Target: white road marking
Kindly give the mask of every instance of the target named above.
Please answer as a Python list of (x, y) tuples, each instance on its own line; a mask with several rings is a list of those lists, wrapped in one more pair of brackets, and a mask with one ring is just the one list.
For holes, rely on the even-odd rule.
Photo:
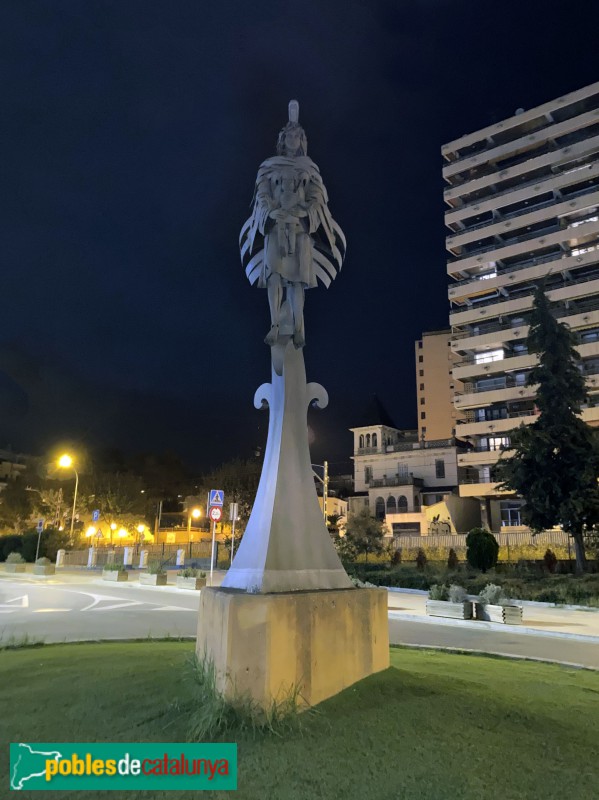
[(19, 601), (19, 607), (24, 608), (29, 607), (29, 600), (28, 595), (24, 595), (12, 599), (7, 601), (6, 603), (0, 604), (0, 609), (5, 608), (10, 608), (11, 611), (16, 610), (13, 605)]
[(33, 609), (31, 613), (44, 613), (63, 612), (67, 612), (73, 610), (69, 608), (41, 608), (39, 609)]
[(197, 613), (197, 609), (191, 609), (186, 607), (170, 606), (165, 606), (157, 608), (152, 610), (159, 611), (189, 611)]

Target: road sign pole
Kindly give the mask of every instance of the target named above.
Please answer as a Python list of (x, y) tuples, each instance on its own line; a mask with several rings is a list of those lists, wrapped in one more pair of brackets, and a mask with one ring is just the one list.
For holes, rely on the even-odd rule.
[(211, 552), (210, 575), (210, 586), (213, 587), (213, 572), (215, 549), (215, 536), (216, 520), (213, 519), (212, 524), (212, 543)]
[(37, 527), (38, 533), (38, 538), (36, 552), (36, 558), (35, 556), (36, 563), (39, 556), (40, 544), (41, 536), (43, 529), (44, 520), (39, 520), (38, 523)]

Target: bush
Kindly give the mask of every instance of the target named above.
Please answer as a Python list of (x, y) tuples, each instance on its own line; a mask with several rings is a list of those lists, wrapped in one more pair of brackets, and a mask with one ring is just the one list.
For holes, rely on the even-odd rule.
[(11, 534), (0, 537), (0, 560), (5, 561), (8, 555), (15, 552), (21, 552), (23, 544), (23, 538), (21, 535)]
[(556, 568), (557, 564), (557, 558), (555, 554), (551, 549), (547, 548), (547, 549), (543, 557), (544, 566), (551, 574), (555, 573)]
[(103, 566), (104, 571), (116, 571), (123, 572), (127, 570), (123, 564), (113, 563), (108, 563)]
[(503, 587), (493, 584), (487, 584), (482, 590), (479, 595), (480, 600), (483, 605), (505, 605), (509, 602), (504, 592)]
[(154, 561), (153, 562), (149, 562), (148, 567), (148, 574), (155, 575), (163, 575), (167, 574), (163, 562)]
[(391, 566), (399, 566), (402, 562), (402, 552), (401, 548), (396, 548), (393, 552), (390, 559)]
[(452, 548), (450, 548), (447, 560), (447, 568), (453, 570), (457, 569), (459, 562), (459, 560), (455, 550)]
[(449, 601), (453, 603), (464, 603), (467, 599), (467, 593), (465, 589), (461, 586), (454, 584), (449, 585), (448, 595)]
[(484, 573), (496, 565), (498, 560), (499, 546), (497, 541), (493, 535), (485, 529), (481, 528), (474, 528), (468, 534), (466, 538), (467, 552), (467, 560), (470, 565), (476, 569), (480, 569)]
[(436, 601), (448, 601), (448, 591), (447, 587), (443, 584), (433, 584), (429, 590), (429, 599)]
[(426, 555), (423, 549), (419, 547), (416, 559), (416, 565), (419, 570), (424, 570), (427, 564), (428, 560)]
[(16, 552), (10, 552), (6, 557), (5, 561), (9, 564), (18, 564), (25, 563), (25, 560), (20, 553)]
[(47, 566), (51, 564), (51, 562), (49, 558), (45, 557), (41, 557), (36, 560), (36, 565), (45, 566)]
[(193, 578), (198, 577), (199, 571), (198, 569), (191, 567), (185, 567), (185, 568), (177, 572), (177, 576), (185, 578)]

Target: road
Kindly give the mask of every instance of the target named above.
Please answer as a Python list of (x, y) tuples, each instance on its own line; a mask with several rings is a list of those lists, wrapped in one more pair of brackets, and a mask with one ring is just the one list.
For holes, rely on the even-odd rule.
[[(29, 575), (16, 577), (2, 575), (0, 582), (0, 641), (21, 641), (26, 638), (47, 643), (88, 640), (175, 637), (192, 637), (196, 635), (199, 593), (173, 587), (141, 587), (136, 580), (125, 583), (109, 583), (102, 580), (99, 573), (80, 572), (41, 579)], [(596, 641), (584, 641), (583, 637), (573, 638), (506, 631), (490, 623), (458, 625), (415, 619), (413, 615), (391, 607), (389, 611), (390, 643), (452, 648), (555, 661), (599, 669), (599, 646)], [(417, 604), (418, 600), (402, 597), (402, 602)], [(390, 594), (390, 605), (395, 603)]]

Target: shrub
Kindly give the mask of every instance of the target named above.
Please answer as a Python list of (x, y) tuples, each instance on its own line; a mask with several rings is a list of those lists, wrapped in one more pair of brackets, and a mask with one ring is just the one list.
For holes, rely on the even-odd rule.
[(505, 605), (509, 602), (507, 597), (505, 595), (503, 587), (493, 584), (487, 584), (481, 591), (479, 595), (480, 600), (483, 605)]
[(0, 537), (0, 560), (4, 562), (10, 553), (18, 552), (22, 551), (23, 541), (22, 535), (11, 534)]
[(204, 571), (200, 571), (198, 577), (202, 578), (206, 578), (206, 572)]
[(13, 564), (18, 564), (25, 563), (25, 559), (22, 557), (21, 553), (15, 552), (10, 552), (6, 557), (6, 563)]
[(497, 541), (493, 535), (485, 529), (481, 528), (474, 528), (468, 534), (466, 538), (467, 552), (467, 561), (473, 567), (480, 570), (484, 573), (489, 569), (495, 566), (498, 558), (499, 546)]
[(127, 570), (123, 564), (113, 563), (108, 563), (103, 566), (104, 571), (116, 571), (123, 572)]
[(461, 586), (454, 584), (449, 585), (448, 595), (449, 601), (455, 603), (464, 603), (467, 599), (467, 593), (465, 589)]
[(429, 599), (436, 601), (444, 601), (448, 600), (448, 590), (446, 586), (442, 584), (433, 584), (429, 590)]
[(424, 570), (427, 564), (428, 559), (423, 549), (419, 547), (416, 559), (416, 565), (419, 570)]
[(51, 564), (51, 562), (49, 558), (45, 557), (41, 557), (36, 560), (36, 565), (45, 566), (47, 566)]
[(185, 568), (177, 572), (177, 576), (185, 578), (193, 578), (198, 577), (198, 572), (199, 572), (196, 568), (190, 567), (185, 567)]
[(148, 563), (148, 574), (155, 575), (162, 575), (166, 574), (166, 570), (165, 570), (163, 562), (156, 561)]
[(401, 548), (396, 548), (393, 552), (390, 559), (391, 566), (396, 566), (402, 564), (402, 552)]
[(447, 565), (448, 569), (454, 570), (458, 567), (459, 561), (456, 552), (453, 548), (450, 548), (447, 560)]
[(548, 572), (554, 574), (557, 564), (557, 558), (554, 552), (548, 547), (543, 557), (544, 565)]

